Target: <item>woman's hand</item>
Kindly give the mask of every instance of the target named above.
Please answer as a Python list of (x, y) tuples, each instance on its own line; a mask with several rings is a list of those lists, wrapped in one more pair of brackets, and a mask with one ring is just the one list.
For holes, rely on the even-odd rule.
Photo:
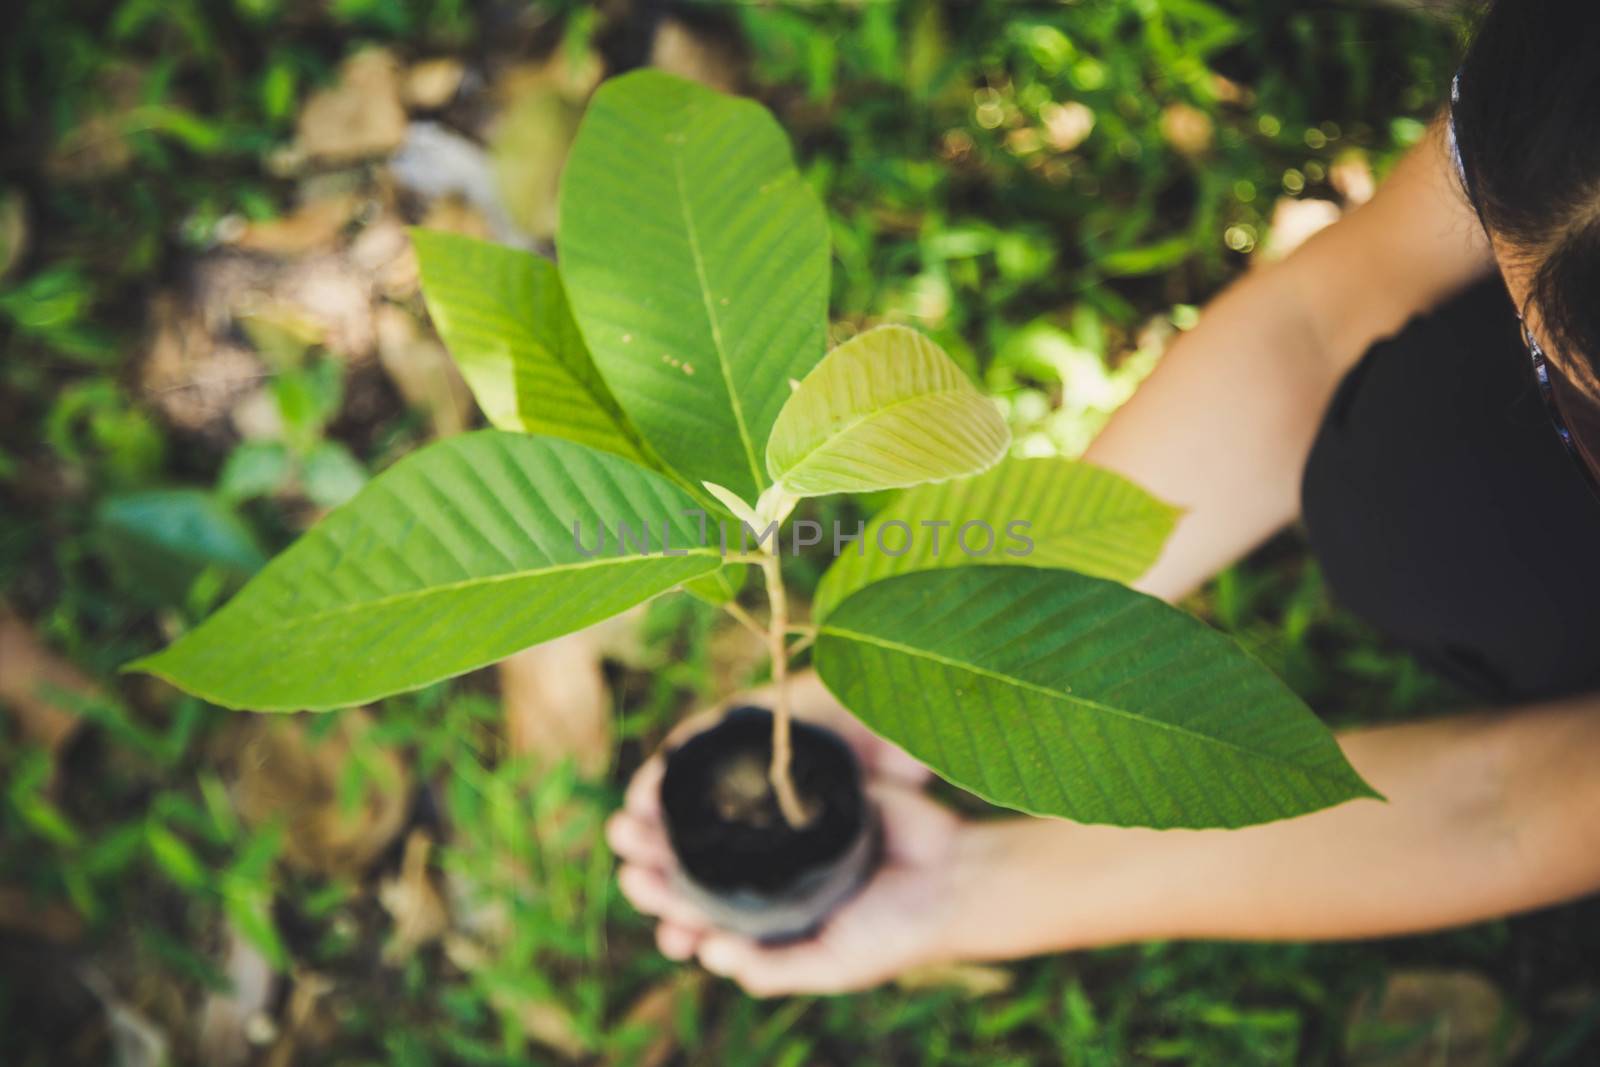
[[(714, 928), (696, 908), (672, 889), (674, 860), (661, 819), (658, 790), (665, 762), (659, 752), (640, 769), (629, 786), (625, 806), (607, 824), (608, 841), (623, 862), (618, 877), (623, 893), (641, 912), (658, 917), (657, 942), (664, 955), (679, 960), (697, 956), (709, 971), (736, 979), (752, 995), (843, 992), (874, 986), (908, 969), (944, 958), (947, 934), (969, 880), (962, 859), (966, 823), (920, 792), (929, 772), (901, 750), (871, 733), (836, 704), (812, 675), (794, 679), (796, 713), (835, 729), (852, 745), (866, 770), (868, 794), (880, 810), (886, 858), (869, 883), (832, 915), (815, 937), (775, 948)], [(669, 744), (710, 725), (714, 712), (686, 721), (669, 739)]]

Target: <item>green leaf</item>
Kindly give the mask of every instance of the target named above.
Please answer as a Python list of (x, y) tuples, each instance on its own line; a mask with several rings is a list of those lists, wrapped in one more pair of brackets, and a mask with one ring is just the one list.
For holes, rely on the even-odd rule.
[(638, 437), (598, 372), (573, 318), (556, 266), (537, 255), (449, 233), (414, 228), (410, 233), (418, 258), (424, 294), (431, 318), (490, 423), (500, 429), (561, 437), (650, 466), (657, 465), (645, 455)]
[(287, 447), (279, 441), (244, 441), (229, 454), (220, 473), (217, 488), (219, 494), (229, 501), (241, 501), (273, 493), (284, 483), (290, 471), (291, 460)]
[(884, 326), (865, 332), (834, 349), (795, 390), (778, 417), (767, 444), (766, 461), (771, 478), (790, 494), (804, 496), (898, 488), (978, 473), (1002, 458), (1011, 436), (996, 407), (973, 386), (958, 366), (930, 338), (903, 326)]
[[(324, 710), (371, 701), (491, 663), (523, 648), (596, 622), (720, 566), (716, 546), (700, 546), (695, 500), (664, 478), (616, 457), (559, 439), (485, 431), (444, 440), (393, 465), (279, 556), (221, 610), (170, 648), (130, 664), (217, 704), (264, 710)], [(619, 522), (634, 534), (628, 548), (618, 547)], [(672, 556), (662, 552), (663, 529), (668, 532)], [(647, 527), (648, 542), (640, 546), (639, 525)]]
[(304, 460), (301, 473), (301, 481), (307, 497), (320, 507), (336, 507), (354, 497), (368, 480), (366, 467), (340, 442), (324, 440), (313, 447)]
[(1331, 734), (1281, 681), (1224, 636), (1179, 610), (1115, 583), (1062, 570), (978, 566), (916, 572), (875, 583), (853, 594), (821, 625), (815, 653), (818, 672), (835, 695), (862, 720), (949, 779), (998, 804), (1037, 814), (1064, 816), (1081, 822), (1164, 828), (1237, 827), (1294, 816), (1374, 793), (1350, 767)]
[(802, 378), (823, 357), (830, 265), (826, 213), (795, 170), (785, 134), (762, 107), (659, 72), (641, 71), (608, 81), (597, 91), (583, 121), (562, 177), (557, 244), (573, 310), (602, 375), (648, 444), (691, 484), (713, 481), (753, 501), (767, 482), (759, 454), (789, 393), (789, 380)]
[(814, 617), (821, 618), (857, 589), (895, 574), (976, 563), (1058, 567), (1125, 583), (1136, 581), (1156, 561), (1182, 510), (1160, 501), (1120, 475), (1084, 462), (1058, 458), (1009, 458), (979, 476), (905, 490), (869, 522), (855, 546), (845, 546), (818, 586), (813, 603)]
[(265, 564), (267, 559), (252, 530), (226, 500), (215, 494), (192, 488), (140, 490), (106, 498), (96, 510), (94, 544), (120, 586), (142, 603), (165, 605), (180, 602), (197, 578), (211, 569), (228, 585), (236, 588)]

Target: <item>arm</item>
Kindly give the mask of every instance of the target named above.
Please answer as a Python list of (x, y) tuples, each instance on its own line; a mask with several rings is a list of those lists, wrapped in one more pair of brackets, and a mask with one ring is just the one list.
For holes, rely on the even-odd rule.
[(956, 847), (973, 887), (955, 896), (966, 903), (952, 911), (947, 946), (954, 958), (1005, 958), (1059, 948), (1167, 938), (1307, 939), (1353, 938), (1414, 932), (1494, 917), (1569, 899), (1600, 887), (1600, 700), (1592, 697), (1495, 716), (1477, 715), (1349, 733), (1340, 740), (1353, 765), (1388, 798), (1388, 803), (1350, 803), (1296, 819), (1235, 831), (1147, 831), (1083, 826), (1051, 820), (1009, 819), (967, 827)]
[(1480, 715), (1354, 732), (1340, 738), (1348, 758), (1389, 800), (1351, 803), (1295, 819), (1234, 831), (1158, 831), (1081, 825), (1061, 820), (1017, 817), (965, 823), (906, 785), (881, 780), (872, 788), (886, 831), (886, 862), (873, 881), (811, 940), (770, 948), (715, 929), (672, 893), (660, 865), (671, 863), (656, 828), (648, 788), (630, 791), (630, 810), (613, 819), (609, 837), (628, 862), (621, 875), (623, 890), (641, 909), (662, 919), (657, 940), (670, 957), (698, 956), (708, 969), (734, 978), (755, 995), (858, 990), (928, 965), (987, 960), (1153, 939), (1342, 939), (1416, 932), (1522, 911), (1579, 896), (1600, 884), (1600, 698), (1592, 697), (1500, 715)]
[(1112, 419), (1085, 457), (1188, 509), (1162, 557), (1137, 586), (1169, 600), (1183, 595), (1298, 515), (1300, 476), (1323, 412), (1338, 381), (1370, 345), (1494, 266), (1482, 228), (1459, 192), (1440, 127), (1436, 123), (1422, 142), (1405, 157), (1371, 201), (1313, 237), (1284, 260), (1252, 271), (1208, 305), (1198, 326), (1178, 340), (1140, 390)]

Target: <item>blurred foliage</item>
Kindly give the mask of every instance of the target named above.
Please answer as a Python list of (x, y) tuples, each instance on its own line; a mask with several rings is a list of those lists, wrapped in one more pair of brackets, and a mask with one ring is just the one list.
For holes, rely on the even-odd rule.
[[(390, 392), (352, 416), (350, 376), (318, 348), (280, 352), (270, 361), (276, 434), (243, 441), (169, 425), (137, 384), (151, 300), (229, 219), (268, 220), (290, 210), (295, 184), (271, 166), (305, 100), (359, 44), (383, 43), (407, 59), (454, 53), (475, 62), (548, 47), (600, 47), (613, 70), (641, 61), (651, 30), (629, 3), (495, 4), (456, 0), (24, 0), (5, 12), (0, 61), (0, 595), (43, 639), (99, 680), (105, 695), (72, 701), (85, 726), (59, 755), (0, 730), (0, 881), (38, 907), (66, 906), (84, 925), (65, 945), (0, 928), (0, 1032), (8, 1064), (110, 1062), (102, 1013), (78, 976), (92, 963), (171, 1037), (174, 1062), (198, 1062), (193, 1019), (206, 993), (226, 989), (224, 924), (292, 982), (265, 1010), (282, 1025), (321, 988), (315, 1063), (424, 1065), (547, 1062), (641, 1062), (665, 1038), (686, 1062), (766, 1065), (815, 1063), (1340, 1064), (1350, 1007), (1400, 966), (1475, 967), (1498, 983), (1521, 1027), (1526, 1063), (1594, 1062), (1600, 1005), (1555, 995), (1593, 981), (1595, 926), (1581, 906), (1425, 938), (1338, 946), (1152, 945), (1025, 962), (1004, 993), (882, 990), (851, 998), (752, 1002), (725, 983), (682, 984), (616, 891), (597, 827), (633, 766), (681, 712), (713, 695), (717, 616), (686, 597), (659, 601), (645, 619), (645, 667), (610, 667), (624, 744), (608, 781), (534, 774), (506, 753), (497, 706), (476, 677), (391, 701), (349, 745), (331, 795), (344, 812), (405, 767), (404, 823), (440, 840), (431, 866), (456, 916), (452, 937), (385, 961), (394, 926), (376, 890), (403, 862), (395, 841), (360, 875), (307, 872), (286, 860), (303, 827), (242, 819), (220, 769), (242, 720), (115, 669), (205, 614), (268, 554), (421, 436)], [(1263, 245), (1279, 198), (1339, 199), (1331, 178), (1341, 161), (1364, 161), (1381, 175), (1420, 133), (1452, 72), (1460, 28), (1395, 6), (1258, 0), (1155, 0), (994, 3), (860, 2), (678, 5), (686, 23), (743, 38), (752, 87), (793, 131), (803, 167), (832, 210), (835, 340), (881, 320), (925, 328), (1002, 397), (1024, 452), (1076, 452), (1153, 364), (1162, 344)], [(1289, 533), (1217, 579), (1192, 606), (1239, 636), (1336, 723), (1402, 719), (1460, 699), (1332, 605), (1298, 537)], [(335, 716), (304, 724), (310, 744), (333, 737)], [(814, 583), (820, 560), (790, 564), (794, 580)]]

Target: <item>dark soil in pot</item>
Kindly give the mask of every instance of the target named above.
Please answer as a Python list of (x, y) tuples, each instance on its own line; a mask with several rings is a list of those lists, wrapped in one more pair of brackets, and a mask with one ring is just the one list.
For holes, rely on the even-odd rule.
[(688, 739), (669, 754), (660, 790), (666, 828), (680, 867), (680, 888), (720, 926), (772, 943), (808, 936), (871, 875), (881, 857), (878, 816), (864, 792), (861, 768), (851, 748), (832, 730), (797, 721), (792, 726), (792, 772), (798, 795), (813, 817), (799, 830), (787, 824), (765, 778), (771, 752), (772, 714), (765, 708), (745, 706), (730, 711), (719, 724)]

